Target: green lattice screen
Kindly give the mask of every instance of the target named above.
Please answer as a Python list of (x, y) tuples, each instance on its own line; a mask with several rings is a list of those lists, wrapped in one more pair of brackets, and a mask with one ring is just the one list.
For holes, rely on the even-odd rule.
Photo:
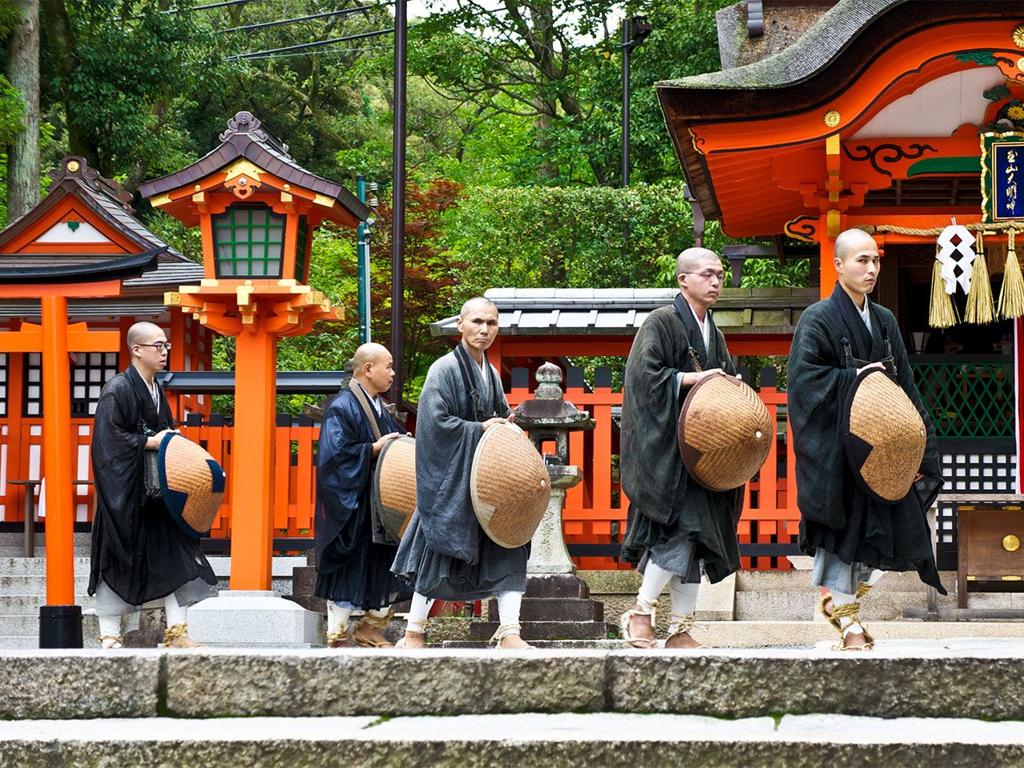
[(988, 438), (1013, 436), (1014, 410), (1014, 386), (1011, 361), (1003, 362), (917, 362), (912, 364), (916, 384), (931, 415), (939, 438)]
[(285, 226), (285, 216), (273, 213), (269, 207), (261, 205), (234, 205), (224, 213), (213, 217), (214, 236), (216, 247), (216, 268), (218, 277), (230, 278), (235, 277), (281, 277), (282, 267), (282, 254)]
[(298, 221), (297, 230), (296, 257), (295, 278), (298, 282), (303, 283), (307, 282), (306, 271), (306, 255), (309, 232), (307, 217), (301, 216)]

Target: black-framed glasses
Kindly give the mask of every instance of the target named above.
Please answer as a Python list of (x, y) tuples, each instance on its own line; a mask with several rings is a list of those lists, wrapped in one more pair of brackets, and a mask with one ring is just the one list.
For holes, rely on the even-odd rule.
[(172, 342), (155, 342), (157, 343), (143, 344), (137, 344), (133, 346), (152, 347), (158, 350), (165, 351), (169, 352), (172, 348)]

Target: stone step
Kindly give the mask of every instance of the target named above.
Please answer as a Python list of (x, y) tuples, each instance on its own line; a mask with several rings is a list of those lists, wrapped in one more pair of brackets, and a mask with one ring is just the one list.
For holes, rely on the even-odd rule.
[[(31, 615), (38, 616), (39, 608), (46, 603), (45, 595), (0, 595), (0, 615), (10, 616), (15, 615)], [(86, 610), (92, 608), (96, 602), (94, 597), (85, 595), (76, 597), (76, 602)]]
[[(735, 593), (735, 619), (742, 621), (804, 621), (813, 620), (817, 612), (819, 592), (813, 588), (799, 592), (782, 590), (778, 591), (743, 591)], [(867, 621), (897, 620), (903, 617), (905, 608), (927, 608), (925, 592), (918, 590), (909, 592), (885, 591), (873, 592), (863, 602), (862, 615)], [(956, 596), (940, 596), (939, 605), (956, 607)]]
[[(520, 617), (522, 621), (566, 621), (601, 622), (604, 618), (603, 604), (588, 599), (576, 598), (535, 598), (525, 597), (522, 602)], [(487, 614), (489, 621), (497, 622), (499, 618), (496, 600), (489, 600)]]
[[(46, 595), (46, 576), (38, 575), (8, 576), (0, 574), (0, 594), (9, 595)], [(76, 575), (74, 581), (75, 596), (84, 596), (87, 590), (89, 579), (88, 571), (81, 572), (76, 570)]]
[(220, 768), (231, 765), (283, 765), (319, 768), (338, 764), (341, 754), (348, 765), (426, 765), (480, 767), (494, 765), (541, 765), (557, 768), (590, 764), (618, 768), (640, 765), (742, 765), (748, 768), (784, 765), (944, 765), (983, 766), (1019, 764), (1024, 757), (1024, 723), (962, 719), (878, 718), (831, 715), (789, 715), (726, 720), (694, 715), (641, 715), (618, 713), (523, 714), (402, 717), (317, 717), (184, 720), (172, 718), (0, 722), (0, 736), (5, 764), (25, 768), (47, 768), (54, 765), (176, 765), (187, 755), (192, 768)]
[[(0, 654), (0, 721), (121, 717), (148, 718), (165, 715), (177, 718), (379, 716), (502, 714), (522, 712), (603, 712), (699, 715), (727, 718), (765, 717), (775, 713), (852, 715), (889, 718), (912, 717), (1024, 720), (1024, 649), (1018, 640), (915, 643), (880, 641), (876, 652), (840, 655), (822, 648), (798, 650), (639, 651), (635, 650), (419, 651), (344, 649), (293, 651), (205, 649), (166, 652), (157, 650), (87, 651), (6, 651)], [(529, 731), (509, 731), (506, 735), (522, 739)], [(951, 736), (937, 729), (936, 738)], [(818, 734), (824, 744), (831, 734)]]
[[(737, 573), (737, 592), (790, 591), (816, 590), (811, 584), (811, 571), (806, 570), (774, 571), (756, 571), (742, 570)], [(916, 572), (886, 572), (873, 588), (872, 595), (887, 591), (925, 593), (926, 587)], [(944, 571), (939, 575), (946, 589), (951, 591), (955, 584), (956, 572)]]
[(580, 598), (585, 599), (590, 597), (588, 586), (583, 580), (572, 574), (562, 574), (564, 575), (540, 576), (530, 576), (527, 581), (527, 586), (525, 597), (552, 598)]
[[(521, 627), (521, 635), (524, 640), (582, 639), (603, 638), (607, 636), (608, 628), (604, 621), (524, 621)], [(469, 640), (485, 641), (492, 637), (499, 625), (498, 621), (475, 621), (470, 624)]]
[[(46, 559), (44, 555), (32, 558), (18, 557), (0, 557), (0, 576), (44, 576), (46, 572)], [(76, 557), (74, 562), (75, 574), (88, 573), (90, 566), (90, 559), (86, 557)]]

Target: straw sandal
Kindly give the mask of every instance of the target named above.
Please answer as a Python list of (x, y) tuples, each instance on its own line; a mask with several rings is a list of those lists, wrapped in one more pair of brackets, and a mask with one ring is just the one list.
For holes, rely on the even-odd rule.
[(326, 635), (326, 646), (329, 648), (336, 648), (353, 647), (353, 643), (349, 642), (347, 634), (345, 630), (340, 630), (332, 632), (330, 630)]
[[(692, 614), (684, 616), (672, 615), (666, 640), (663, 647), (670, 649), (697, 649), (703, 646), (690, 635), (690, 633), (696, 625)], [(672, 645), (672, 640), (685, 635), (693, 645)]]
[(380, 640), (365, 636), (360, 633), (361, 628), (365, 627), (375, 629), (379, 631), (384, 629), (390, 622), (391, 616), (390, 612), (384, 616), (377, 616), (367, 613), (361, 621), (356, 625), (351, 634), (351, 640), (357, 645), (361, 647), (376, 648), (391, 648), (396, 646), (385, 638)]
[(165, 630), (164, 637), (164, 642), (157, 647), (165, 648), (186, 649), (203, 647), (203, 645), (191, 639), (188, 635), (188, 628), (186, 623), (180, 623), (169, 627)]
[[(839, 642), (831, 647), (836, 651), (869, 651), (874, 649), (874, 640), (859, 617), (860, 603), (856, 602), (836, 607), (833, 603), (831, 593), (826, 593), (821, 596), (819, 603), (819, 609), (828, 622), (834, 627), (839, 635)], [(847, 644), (847, 638), (851, 633), (850, 628), (856, 625), (860, 626), (861, 634), (864, 638), (864, 644), (860, 646), (851, 646)], [(858, 588), (857, 594), (858, 598), (863, 597), (870, 590), (870, 586), (862, 583)], [(847, 618), (851, 621), (844, 630), (842, 624), (842, 618)], [(832, 606), (830, 611), (828, 606)]]
[[(498, 627), (488, 642), (494, 642), (496, 650), (522, 650), (534, 648), (521, 639), (521, 628), (519, 624), (509, 624), (499, 625)], [(519, 648), (507, 648), (501, 644), (503, 640), (512, 637), (517, 637), (525, 644)]]
[(629, 627), (631, 618), (635, 615), (638, 616), (649, 616), (651, 621), (652, 632), (656, 624), (656, 614), (658, 602), (656, 600), (652, 602), (652, 606), (650, 611), (645, 611), (640, 608), (638, 604), (620, 616), (619, 625), (620, 631), (623, 639), (632, 647), (644, 649), (653, 647), (655, 640), (654, 638), (647, 638), (633, 637), (630, 633)]
[(123, 635), (101, 635), (99, 638), (102, 650), (114, 650), (123, 648)]

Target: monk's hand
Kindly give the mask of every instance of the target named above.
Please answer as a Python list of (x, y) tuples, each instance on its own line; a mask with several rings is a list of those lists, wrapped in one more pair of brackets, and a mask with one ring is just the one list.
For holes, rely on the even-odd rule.
[(373, 451), (373, 455), (377, 456), (386, 444), (396, 439), (401, 436), (400, 433), (394, 432), (384, 435), (372, 444)]
[(720, 374), (725, 374), (722, 368), (715, 368), (696, 372), (688, 372), (684, 373), (682, 382), (683, 386), (692, 386), (696, 384), (700, 381), (709, 376)]
[(856, 372), (858, 375), (866, 371), (874, 369), (884, 370), (884, 364), (880, 362), (874, 362), (866, 365), (856, 370)]
[(164, 437), (169, 434), (177, 434), (179, 430), (171, 429), (165, 429), (149, 437), (145, 445), (145, 450), (158, 450)]
[(486, 431), (491, 428), (500, 424), (507, 423), (507, 419), (500, 417), (493, 417), (482, 423), (483, 431), (487, 432)]

